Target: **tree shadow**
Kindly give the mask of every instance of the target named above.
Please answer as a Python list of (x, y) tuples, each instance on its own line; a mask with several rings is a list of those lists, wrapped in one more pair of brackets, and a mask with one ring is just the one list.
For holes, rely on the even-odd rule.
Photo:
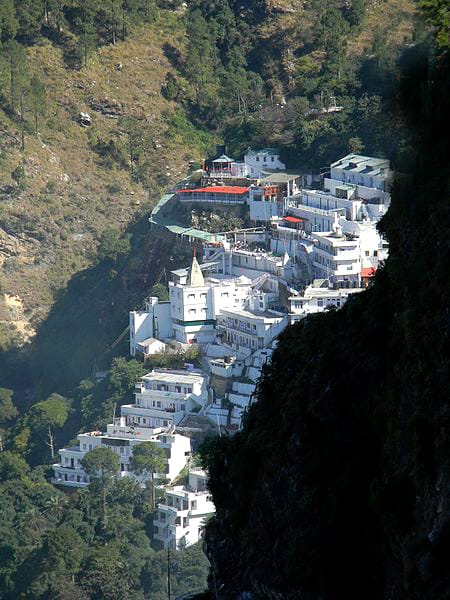
[[(26, 347), (7, 350), (0, 354), (0, 384), (14, 389), (23, 409), (52, 392), (67, 394), (83, 379), (94, 375), (95, 371), (107, 368), (113, 356), (126, 354), (128, 349), (128, 335), (124, 335), (122, 343), (115, 346), (115, 342), (128, 326), (128, 311), (139, 308), (155, 283), (165, 280), (165, 273), (176, 267), (181, 257), (187, 254), (186, 244), (178, 241), (159, 231), (150, 231), (147, 214), (128, 227), (122, 235), (130, 237), (131, 251), (125, 255), (119, 255), (118, 260), (104, 259), (73, 276), (65, 289), (60, 291), (47, 317), (40, 326), (34, 339)], [(24, 394), (32, 388), (33, 393)]]

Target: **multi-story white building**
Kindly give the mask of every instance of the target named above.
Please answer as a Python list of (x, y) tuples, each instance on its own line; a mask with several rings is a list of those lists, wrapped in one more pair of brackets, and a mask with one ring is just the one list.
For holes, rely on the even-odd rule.
[(241, 353), (245, 356), (256, 350), (269, 346), (272, 341), (278, 336), (288, 323), (288, 319), (287, 315), (275, 310), (261, 310), (259, 311), (247, 309), (243, 310), (222, 310), (221, 315), (218, 321), (218, 331), (223, 334), (222, 340), (224, 344)]
[(162, 428), (177, 425), (189, 412), (199, 412), (206, 404), (208, 400), (207, 381), (205, 374), (197, 370), (178, 370), (156, 369), (146, 375), (142, 379), (135, 387), (135, 403), (121, 406), (121, 413), (126, 428), (131, 426), (149, 430), (156, 428)]
[(392, 174), (388, 160), (354, 154), (349, 154), (331, 164), (330, 173), (332, 179), (341, 181), (345, 183), (350, 183), (369, 188), (375, 188), (382, 191), (388, 192), (390, 181)]
[(333, 232), (316, 232), (311, 234), (315, 243), (312, 254), (313, 271), (316, 278), (323, 279), (329, 279), (333, 284), (337, 284), (341, 287), (360, 287), (362, 269), (372, 267), (376, 269), (381, 261), (387, 259), (388, 247), (387, 243), (383, 241), (374, 224), (363, 225), (341, 219), (338, 223), (333, 224)]
[(130, 311), (130, 352), (133, 357), (147, 339), (152, 337), (165, 340), (173, 339), (183, 344), (205, 344), (214, 340), (216, 335), (215, 326), (217, 317), (223, 307), (244, 307), (252, 287), (251, 279), (242, 275), (237, 276), (218, 274), (206, 277), (194, 256), (191, 268), (172, 272), (173, 281), (169, 281), (169, 302), (162, 302), (152, 296), (147, 303), (144, 311)]
[(124, 424), (124, 420), (118, 419), (116, 423), (108, 425), (108, 433), (97, 431), (85, 433), (77, 435), (79, 445), (59, 450), (60, 459), (59, 463), (53, 465), (54, 475), (52, 483), (73, 487), (86, 487), (90, 481), (81, 464), (84, 456), (90, 451), (99, 447), (108, 447), (119, 457), (119, 467), (117, 477), (134, 476), (130, 469), (130, 460), (135, 446), (144, 443), (153, 443), (164, 450), (166, 456), (164, 473), (155, 473), (154, 478), (158, 480), (174, 479), (186, 465), (191, 453), (191, 442), (189, 438), (179, 434), (169, 433), (157, 430), (133, 428)]
[(216, 320), (222, 309), (226, 307), (240, 308), (244, 307), (250, 292), (252, 283), (248, 277), (242, 276), (235, 277), (217, 276), (205, 279), (194, 256), (189, 278), (187, 284), (174, 281), (169, 283), (170, 305), (170, 312), (175, 339), (180, 342), (204, 344), (215, 340), (216, 334)]
[(140, 311), (130, 311), (129, 316), (130, 340), (130, 352), (131, 356), (135, 356), (138, 352), (145, 353), (145, 344), (152, 338), (159, 340), (167, 340), (173, 337), (173, 329), (170, 314), (170, 301), (161, 301), (156, 297), (150, 297), (145, 304), (145, 309)]
[(260, 179), (264, 174), (268, 174), (270, 171), (281, 170), (285, 170), (286, 166), (280, 159), (280, 154), (278, 148), (268, 148), (256, 150), (253, 150), (249, 148), (244, 157), (244, 162), (247, 167), (247, 173), (250, 178)]
[(332, 164), (330, 168), (330, 177), (324, 178), (323, 189), (304, 189), (299, 193), (286, 198), (286, 209), (290, 214), (303, 220), (305, 231), (309, 233), (331, 231), (333, 224), (337, 218), (344, 218), (349, 221), (357, 221), (362, 223), (377, 222), (386, 212), (390, 203), (390, 196), (389, 189), (392, 173), (389, 168), (389, 161), (375, 158), (356, 155), (349, 155)]
[(158, 505), (158, 510), (156, 518), (153, 522), (154, 526), (154, 539), (162, 543), (164, 548), (181, 549), (196, 543), (200, 540), (203, 527), (207, 519), (215, 513), (215, 507), (207, 487), (207, 477), (205, 472), (200, 469), (191, 469), (189, 473), (189, 484), (185, 486), (177, 486), (166, 490), (164, 502)]
[(333, 288), (328, 280), (324, 279), (317, 279), (304, 290), (303, 294), (289, 297), (289, 319), (291, 324), (295, 323), (310, 314), (320, 313), (331, 307), (339, 308), (344, 305), (350, 294), (361, 292), (364, 288), (360, 287), (356, 288)]

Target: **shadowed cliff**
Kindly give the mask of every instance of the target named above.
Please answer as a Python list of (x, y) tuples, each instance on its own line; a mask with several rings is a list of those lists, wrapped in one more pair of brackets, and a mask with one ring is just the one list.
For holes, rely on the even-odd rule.
[(259, 386), (258, 401), (250, 411), (243, 433), (211, 442), (203, 449), (218, 515), (207, 527), (206, 548), (212, 564), (211, 593), (217, 598), (239, 598), (244, 591), (252, 592), (251, 598), (327, 599), (340, 598), (372, 598), (413, 599), (450, 598), (450, 577), (445, 563), (450, 551), (449, 439), (448, 348), (448, 201), (449, 193), (448, 141), (442, 132), (448, 115), (449, 81), (448, 55), (425, 44), (412, 47), (403, 56), (398, 98), (403, 117), (410, 121), (410, 149), (393, 186), (391, 209), (380, 225), (390, 244), (390, 257), (370, 290), (349, 300), (343, 309), (308, 318), (285, 331)]

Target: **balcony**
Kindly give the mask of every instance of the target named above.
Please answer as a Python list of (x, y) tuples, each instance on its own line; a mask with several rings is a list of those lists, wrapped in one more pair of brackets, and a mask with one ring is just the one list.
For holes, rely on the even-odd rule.
[(59, 485), (65, 485), (63, 486), (82, 488), (89, 486), (89, 482), (81, 482), (70, 480), (66, 480), (62, 478), (60, 478), (52, 477), (50, 481), (51, 481), (52, 484)]
[(158, 509), (162, 511), (168, 511), (174, 513), (180, 512), (179, 511), (177, 508), (170, 506), (166, 504), (158, 504)]
[(186, 400), (191, 396), (193, 392), (188, 392), (188, 393), (172, 391), (150, 389), (140, 385), (135, 385), (135, 392), (136, 398), (140, 395), (146, 397), (174, 399), (182, 401), (182, 400)]
[(128, 438), (143, 440), (151, 440), (153, 436), (161, 432), (161, 428), (141, 427), (129, 425), (121, 425), (109, 424), (107, 427), (107, 432), (108, 436), (120, 438)]
[(318, 208), (306, 205), (299, 203), (295, 203), (289, 202), (287, 208), (296, 216), (303, 216), (311, 214), (315, 216), (331, 218), (336, 214), (339, 216), (345, 216), (346, 212), (345, 208), (334, 208), (326, 209)]

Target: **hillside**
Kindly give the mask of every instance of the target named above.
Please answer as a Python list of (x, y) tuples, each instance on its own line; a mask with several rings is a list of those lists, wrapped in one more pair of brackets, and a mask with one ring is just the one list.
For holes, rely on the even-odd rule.
[[(199, 160), (205, 154), (207, 136), (174, 129), (173, 120), (178, 106), (161, 95), (161, 88), (168, 72), (174, 71), (163, 51), (164, 44), (175, 39), (183, 45), (183, 21), (175, 13), (161, 11), (158, 20), (150, 25), (136, 27), (126, 41), (100, 48), (88, 58), (87, 68), (68, 69), (62, 49), (44, 38), (27, 49), (29, 70), (39, 76), (47, 91), (47, 111), (39, 120), (37, 136), (27, 131), (25, 137), (25, 151), (20, 150), (20, 124), (13, 113), (0, 110), (0, 144), (2, 148), (0, 171), (0, 257), (2, 290), (7, 294), (0, 306), (0, 318), (4, 337), (11, 335), (15, 342), (19, 341), (17, 333), (27, 339), (44, 319), (53, 303), (72, 276), (95, 262), (97, 248), (102, 232), (110, 228), (124, 230), (133, 221), (145, 215), (166, 186), (185, 175), (188, 169), (188, 160)], [(127, 139), (125, 118), (134, 118), (147, 136), (140, 176), (132, 176), (125, 148)], [(24, 168), (23, 191), (10, 176), (19, 164)], [(92, 119), (90, 127), (82, 127), (78, 121), (80, 112), (88, 113)], [(120, 150), (115, 157), (107, 144)], [(8, 326), (12, 321), (17, 328)]]
[[(411, 0), (365, 1), (352, 8), (337, 0), (329, 6), (320, 1), (309, 3), (282, 0), (248, 3), (244, 11), (236, 2), (225, 2), (220, 16), (215, 5), (194, 0), (185, 11), (181, 3), (164, 4), (148, 22), (128, 25), (126, 40), (106, 44), (104, 28), (99, 30), (99, 47), (89, 47), (83, 60), (81, 47), (84, 38), (64, 21), (57, 35), (43, 23), (42, 34), (26, 46), (28, 72), (42, 82), (47, 96), (37, 111), (37, 136), (32, 107), (25, 111), (25, 150), (21, 150), (21, 110), (12, 110), (7, 100), (7, 68), (1, 69), (6, 94), (0, 102), (0, 245), (1, 285), (5, 296), (0, 298), (0, 344), (19, 344), (32, 338), (71, 276), (96, 262), (96, 251), (102, 232), (113, 227), (124, 231), (128, 224), (146, 214), (161, 192), (187, 172), (189, 160), (198, 160), (212, 150), (214, 139), (223, 138), (238, 155), (248, 145), (279, 144), (292, 164), (310, 163), (316, 168), (350, 147), (365, 147), (372, 153), (393, 153), (400, 122), (389, 132), (381, 131), (380, 114), (389, 108), (391, 89), (385, 85), (393, 75), (392, 62), (400, 46), (412, 39), (415, 3)], [(346, 107), (342, 114), (323, 120), (304, 120), (301, 115), (307, 106), (324, 106), (333, 96)], [(332, 69), (325, 69), (327, 55), (341, 54), (342, 72), (336, 81)], [(340, 47), (335, 49), (318, 25), (318, 18), (324, 27), (335, 28)], [(84, 128), (78, 120), (81, 112), (91, 115), (92, 124)], [(209, 57), (211, 42), (219, 48), (219, 56)], [(383, 79), (373, 75), (374, 56)]]

